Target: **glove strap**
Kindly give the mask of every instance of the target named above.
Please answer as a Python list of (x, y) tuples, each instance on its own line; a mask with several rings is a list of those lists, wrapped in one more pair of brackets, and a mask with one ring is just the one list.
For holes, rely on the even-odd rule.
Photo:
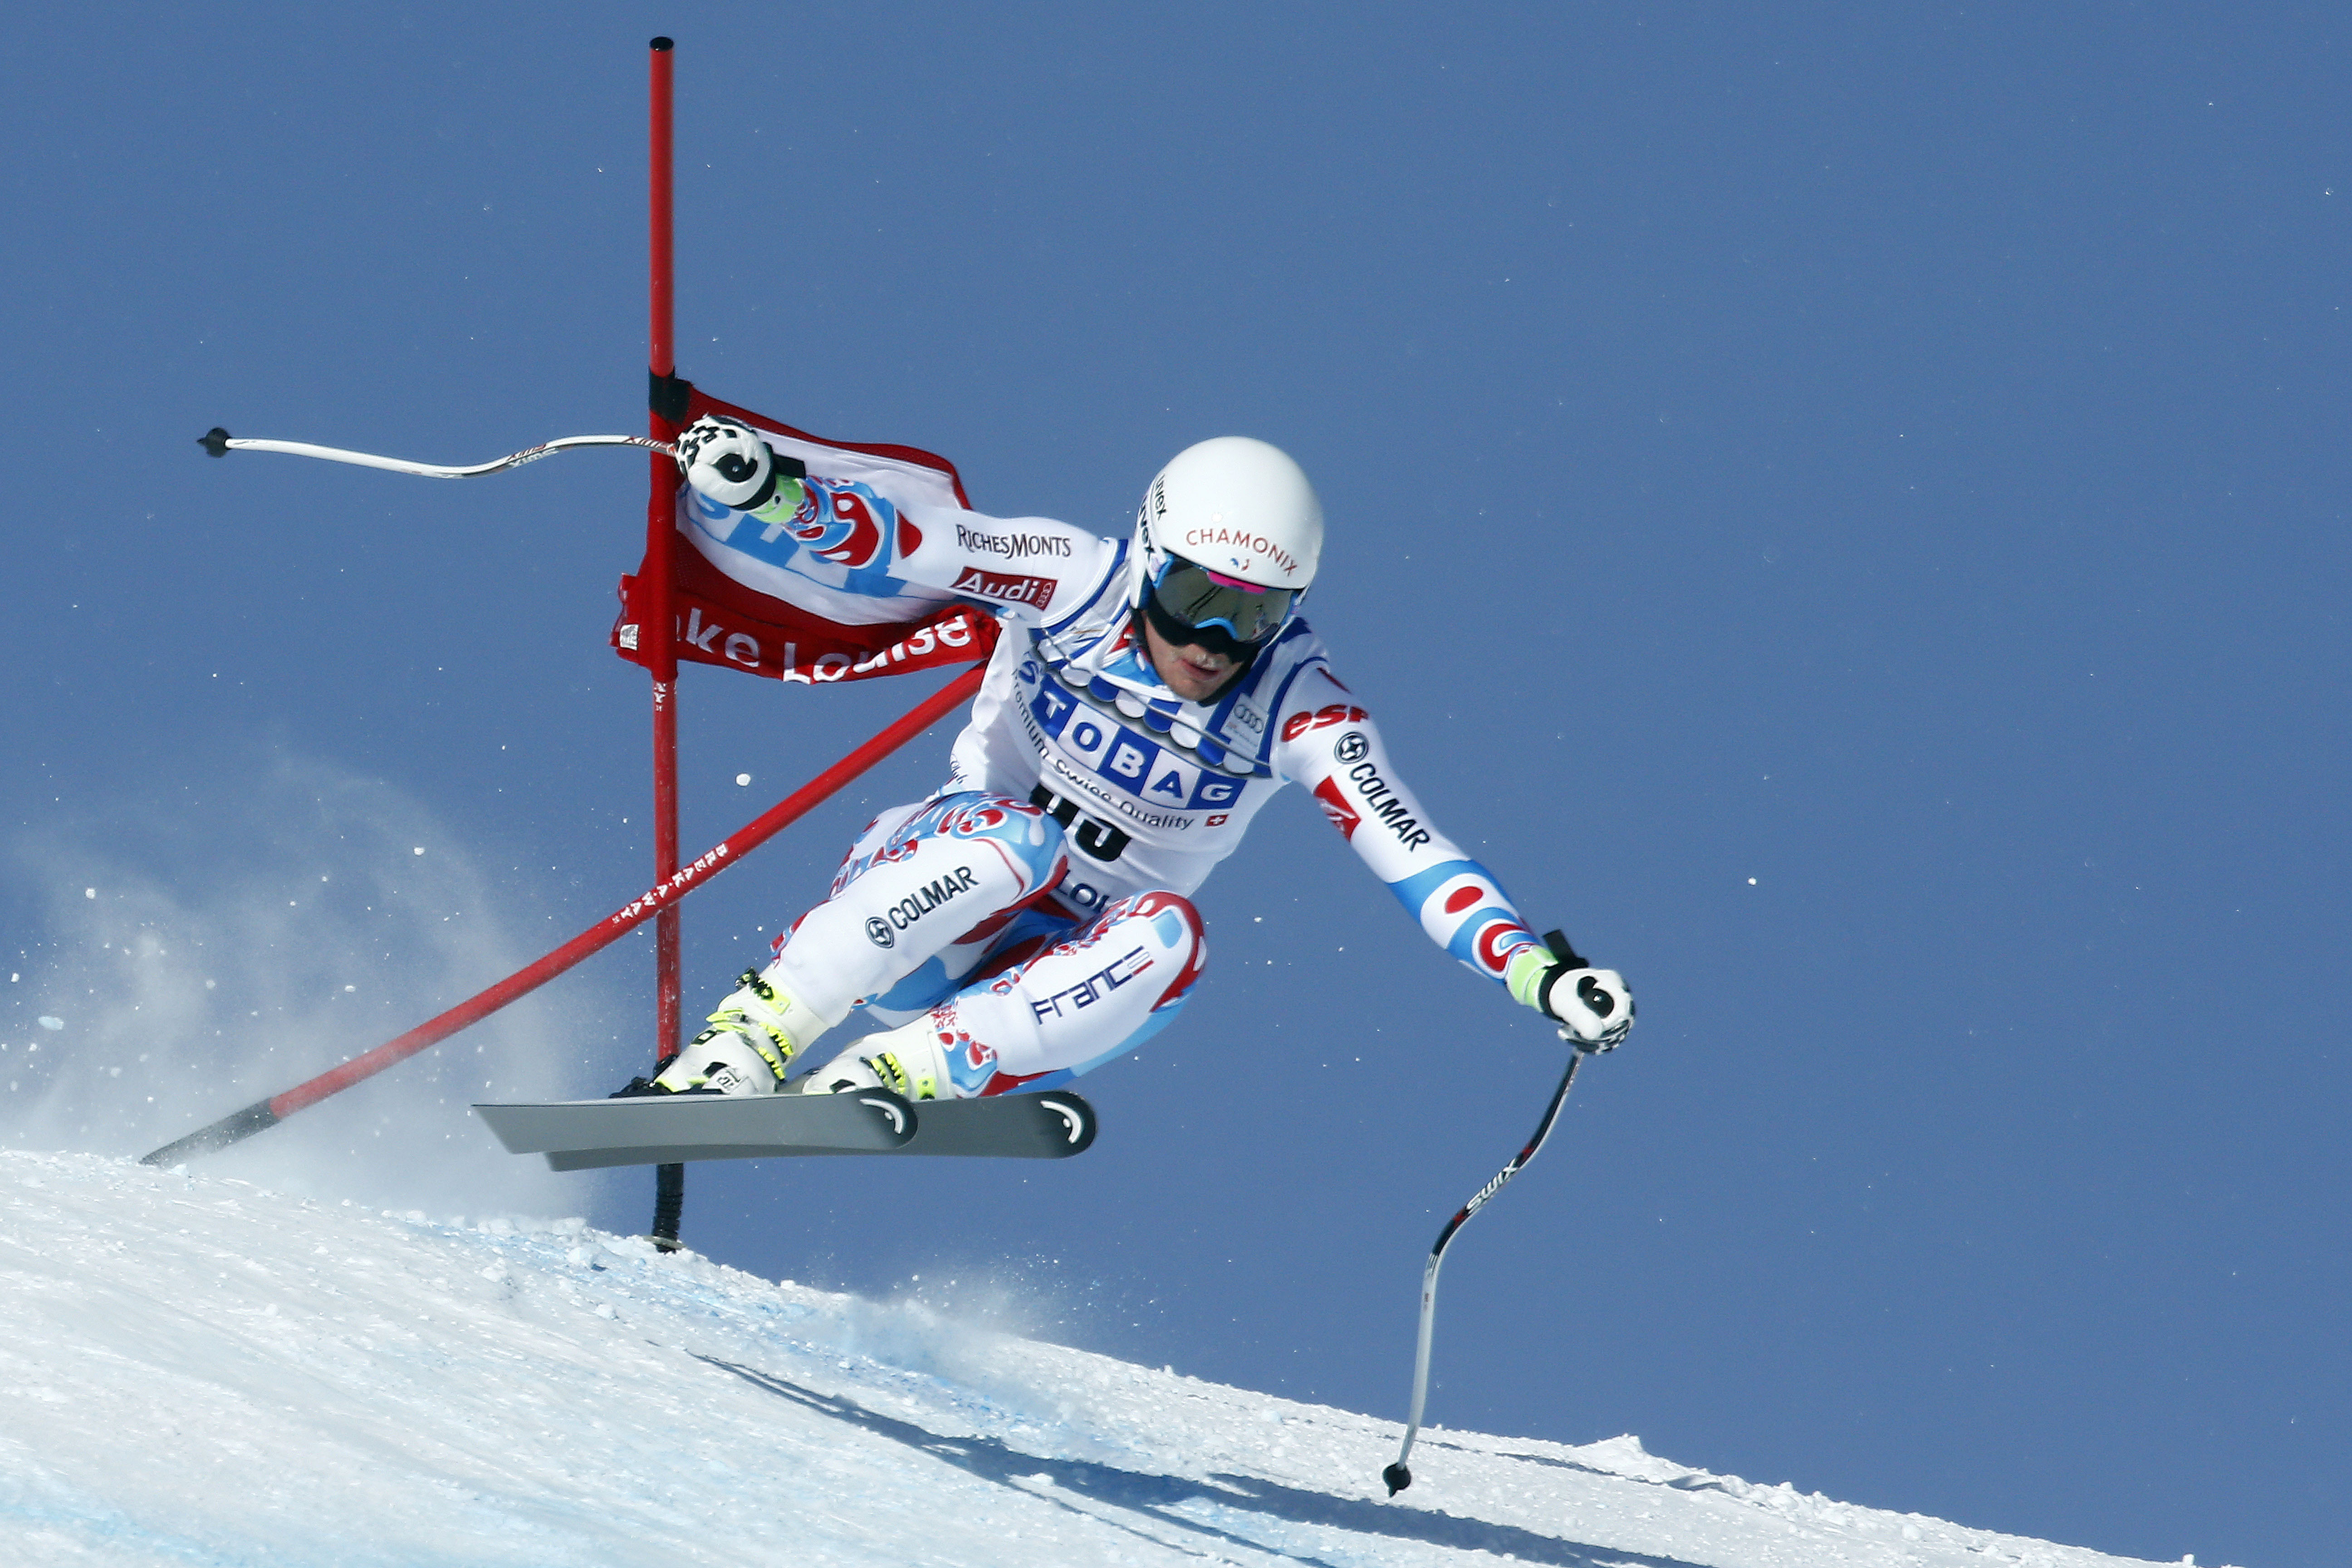
[[(733, 510), (755, 515), (775, 501), (780, 487), (786, 481), (798, 481), (805, 479), (807, 471), (803, 461), (777, 452), (771, 446), (768, 475), (760, 490), (752, 497)], [(801, 499), (796, 493), (792, 499), (793, 509), (796, 510)]]
[[(1558, 1022), (1564, 1022), (1550, 1005), (1554, 983), (1563, 974), (1592, 967), (1587, 960), (1576, 953), (1562, 931), (1556, 930), (1546, 934), (1545, 942), (1552, 961), (1547, 963), (1537, 949), (1525, 949), (1514, 960), (1506, 981), (1517, 999)], [(1601, 991), (1597, 982), (1589, 978), (1579, 985), (1578, 999), (1606, 1019), (1610, 1014), (1591, 1005), (1596, 998), (1614, 1003)]]

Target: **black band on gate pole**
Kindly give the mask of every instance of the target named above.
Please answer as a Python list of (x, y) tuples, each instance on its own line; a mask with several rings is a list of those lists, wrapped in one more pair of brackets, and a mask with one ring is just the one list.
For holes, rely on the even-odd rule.
[(648, 407), (672, 426), (684, 426), (693, 388), (692, 382), (673, 374), (649, 371)]

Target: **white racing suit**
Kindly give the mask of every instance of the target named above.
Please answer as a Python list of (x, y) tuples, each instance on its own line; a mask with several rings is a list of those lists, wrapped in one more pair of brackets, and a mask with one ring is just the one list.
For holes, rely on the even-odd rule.
[(902, 619), (929, 605), (961, 599), (987, 605), (1005, 625), (942, 788), (933, 798), (881, 814), (850, 850), (828, 897), (778, 939), (770, 974), (829, 1026), (859, 1005), (891, 1026), (931, 1015), (958, 1097), (1055, 1086), (1135, 1047), (1171, 1020), (1206, 962), (1201, 919), (1187, 898), (1240, 842), (1255, 815), (1285, 783), (1297, 782), (1434, 942), (1473, 970), (1501, 982), (1516, 955), (1540, 946), (1495, 879), (1434, 828), (1391, 765), (1376, 724), (1329, 671), (1324, 645), (1295, 618), (1212, 703), (1185, 702), (1160, 682), (1132, 623), (1129, 546), (1049, 519), (1001, 520), (950, 507), (892, 503), (865, 483), (809, 476), (749, 515), (682, 489), (679, 526), (723, 571), (838, 619)]

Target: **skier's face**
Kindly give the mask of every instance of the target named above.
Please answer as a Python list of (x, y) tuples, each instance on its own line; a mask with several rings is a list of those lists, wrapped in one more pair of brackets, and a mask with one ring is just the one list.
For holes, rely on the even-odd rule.
[(1163, 637), (1149, 616), (1141, 617), (1144, 639), (1154, 670), (1171, 692), (1187, 701), (1202, 701), (1221, 688), (1234, 672), (1237, 661), (1223, 653), (1213, 652), (1196, 644), (1177, 645)]

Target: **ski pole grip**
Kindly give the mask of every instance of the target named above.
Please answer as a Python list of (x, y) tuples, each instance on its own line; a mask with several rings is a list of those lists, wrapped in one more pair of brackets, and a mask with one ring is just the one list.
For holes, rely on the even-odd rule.
[(1546, 933), (1543, 939), (1547, 946), (1559, 962), (1572, 968), (1591, 968), (1588, 961), (1576, 952), (1561, 930), (1556, 929)]

